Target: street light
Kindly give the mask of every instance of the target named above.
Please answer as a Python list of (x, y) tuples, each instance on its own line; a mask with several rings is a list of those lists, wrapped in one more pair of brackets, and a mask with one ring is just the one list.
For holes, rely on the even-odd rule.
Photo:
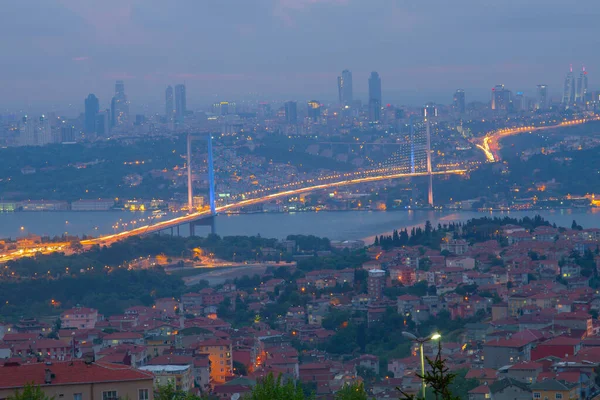
[(438, 340), (441, 339), (441, 334), (437, 333), (438, 332), (434, 333), (429, 336), (424, 338), (420, 338), (411, 333), (407, 332), (402, 332), (402, 335), (410, 340), (418, 343), (420, 349), (421, 369), (422, 391), (422, 396), (423, 400), (425, 400), (426, 391), (425, 376), (425, 371), (424, 352), (423, 347), (424, 343), (434, 340)]

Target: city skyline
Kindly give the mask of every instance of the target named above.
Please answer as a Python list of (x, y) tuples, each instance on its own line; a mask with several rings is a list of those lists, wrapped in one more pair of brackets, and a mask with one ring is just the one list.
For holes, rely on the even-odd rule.
[[(3, 20), (3, 28), (11, 39), (0, 46), (12, 58), (0, 68), (0, 80), (12, 98), (0, 98), (1, 108), (62, 108), (93, 92), (102, 100), (110, 97), (112, 81), (119, 79), (126, 80), (134, 109), (163, 109), (164, 87), (175, 81), (185, 81), (191, 108), (225, 98), (299, 99), (320, 98), (324, 101), (336, 99), (335, 78), (343, 68), (353, 71), (355, 98), (367, 93), (367, 77), (374, 69), (385, 79), (384, 96), (395, 103), (418, 103), (448, 99), (459, 86), (472, 94), (470, 98), (485, 98), (485, 91), (496, 81), (525, 92), (534, 91), (538, 82), (547, 82), (553, 95), (558, 92), (566, 64), (586, 65), (593, 77), (600, 58), (589, 50), (590, 41), (571, 41), (565, 49), (553, 50), (548, 45), (569, 34), (593, 38), (593, 22), (600, 11), (599, 4), (586, 0), (575, 9), (564, 2), (535, 0), (526, 4), (509, 2), (490, 8), (472, 1), (449, 5), (439, 0), (427, 6), (422, 4), (406, 5), (385, 1), (374, 6), (354, 0), (271, 0), (255, 4), (233, 1), (228, 4), (201, 4), (183, 0), (168, 8), (158, 1), (143, 2), (132, 0), (116, 2), (98, 14), (90, 3), (72, 1), (31, 0), (29, 5), (8, 3), (5, 15), (30, 15), (26, 24), (19, 18)], [(196, 37), (212, 37), (202, 46), (203, 52), (190, 52), (191, 46)], [(448, 17), (449, 8), (470, 23), (460, 24)], [(517, 39), (525, 35), (529, 39), (521, 45)], [(407, 35), (415, 39), (405, 41), (396, 39)], [(562, 26), (559, 33), (551, 29), (553, 25)], [(218, 29), (221, 34), (207, 36)], [(443, 40), (449, 34), (453, 40)], [(483, 35), (472, 35), (475, 30)]]

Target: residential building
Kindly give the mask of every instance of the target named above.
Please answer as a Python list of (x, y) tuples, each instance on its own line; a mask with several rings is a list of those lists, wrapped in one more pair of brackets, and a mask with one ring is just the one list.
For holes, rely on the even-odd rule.
[(111, 364), (87, 362), (79, 360), (73, 361), (25, 364), (9, 363), (0, 368), (0, 398), (4, 399), (14, 394), (16, 390), (20, 390), (27, 384), (38, 385), (45, 395), (59, 399), (87, 400), (91, 399), (114, 400), (125, 398), (141, 400), (150, 400), (154, 399), (153, 388), (153, 375), (148, 372), (137, 370), (128, 366)]
[(551, 379), (547, 379), (532, 384), (531, 389), (534, 400), (565, 400), (580, 399), (578, 391), (578, 385), (561, 380)]
[(193, 388), (194, 380), (191, 365), (157, 365), (153, 364), (140, 367), (140, 370), (154, 374), (154, 382), (155, 386), (160, 386), (173, 385), (177, 391), (189, 392)]
[(93, 329), (98, 319), (98, 311), (91, 308), (77, 307), (65, 311), (60, 315), (61, 325), (62, 328)]
[(383, 296), (383, 289), (385, 286), (386, 275), (385, 271), (378, 269), (374, 269), (369, 271), (368, 272), (367, 289), (369, 297), (372, 299), (377, 300), (381, 299)]
[(202, 341), (198, 343), (197, 348), (199, 353), (207, 354), (211, 364), (211, 380), (213, 384), (225, 383), (227, 378), (232, 375), (233, 368), (232, 349), (232, 344), (231, 340), (221, 339), (216, 338)]

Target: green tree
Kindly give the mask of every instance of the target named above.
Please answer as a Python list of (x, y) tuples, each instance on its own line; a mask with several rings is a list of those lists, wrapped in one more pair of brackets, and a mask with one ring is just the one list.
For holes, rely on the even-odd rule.
[(198, 396), (193, 395), (193, 394), (178, 390), (177, 391), (175, 387), (171, 382), (167, 385), (158, 386), (153, 399), (158, 400), (201, 400)]
[(300, 385), (295, 385), (293, 381), (289, 381), (283, 385), (280, 374), (276, 380), (271, 372), (266, 378), (255, 386), (252, 390), (253, 391), (244, 398), (247, 400), (305, 400), (306, 398)]
[(54, 397), (50, 397), (45, 394), (40, 387), (35, 385), (33, 383), (25, 385), (22, 391), (17, 390), (13, 396), (8, 396), (7, 400), (54, 400)]
[(364, 388), (363, 383), (354, 383), (350, 385), (344, 385), (342, 389), (336, 393), (334, 399), (337, 400), (368, 400), (367, 394)]

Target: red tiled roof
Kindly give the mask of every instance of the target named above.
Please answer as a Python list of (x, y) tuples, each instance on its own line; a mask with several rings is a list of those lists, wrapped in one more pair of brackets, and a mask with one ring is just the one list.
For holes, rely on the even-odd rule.
[[(86, 364), (84, 361), (74, 361), (70, 362), (54, 362), (50, 365), (43, 363), (38, 363), (15, 366), (8, 366), (0, 367), (0, 388), (5, 389), (22, 387), (28, 383), (43, 386), (109, 382), (121, 382), (126, 381), (149, 380), (153, 380), (153, 374), (146, 372), (137, 370), (127, 366), (113, 364), (97, 363)], [(50, 370), (54, 376), (50, 385), (45, 385), (45, 372), (46, 368)]]

